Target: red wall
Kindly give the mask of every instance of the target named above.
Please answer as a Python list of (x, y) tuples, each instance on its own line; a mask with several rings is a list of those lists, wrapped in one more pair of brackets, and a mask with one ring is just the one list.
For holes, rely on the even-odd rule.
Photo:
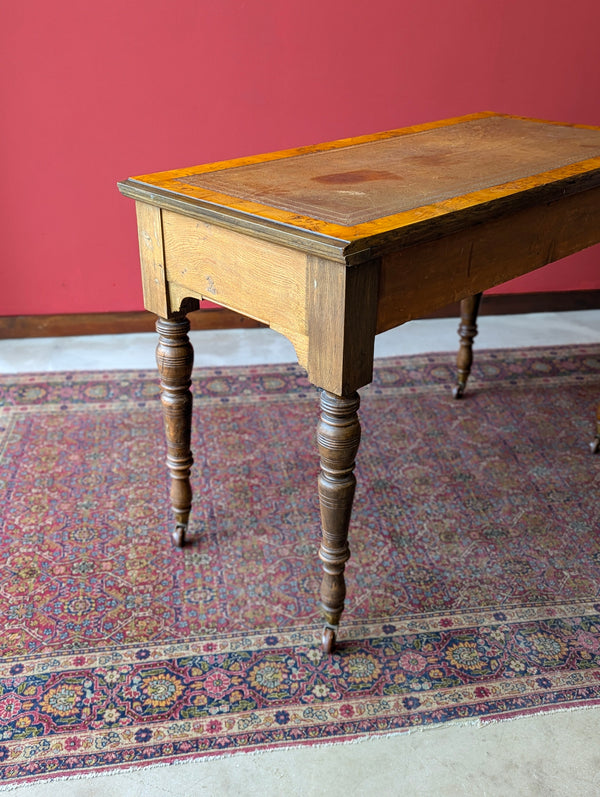
[[(133, 203), (116, 192), (117, 178), (361, 134), (483, 110), (600, 125), (600, 78), (597, 35), (600, 28), (599, 0), (419, 0), (307, 0), (297, 3), (238, 0), (107, 0), (92, 4), (74, 0), (20, 0), (4, 4), (0, 29), (1, 159), (2, 276), (0, 315), (134, 310), (142, 308)], [(600, 288), (600, 251), (598, 247), (548, 267), (501, 290), (555, 290)]]

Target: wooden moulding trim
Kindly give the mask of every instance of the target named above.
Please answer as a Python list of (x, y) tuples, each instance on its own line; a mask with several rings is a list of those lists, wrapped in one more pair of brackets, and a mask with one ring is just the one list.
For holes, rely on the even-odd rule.
[[(137, 312), (116, 312), (81, 314), (0, 316), (0, 339), (40, 337), (49, 337), (154, 332), (157, 316), (144, 310)], [(211, 329), (228, 329), (262, 327), (261, 323), (224, 308), (211, 308), (188, 314), (192, 329), (206, 330)]]
[[(348, 244), (347, 240), (280, 222), (276, 222), (266, 217), (254, 215), (218, 204), (204, 201), (190, 197), (182, 197), (175, 193), (154, 187), (151, 191), (131, 178), (117, 185), (123, 195), (140, 203), (168, 210), (215, 225), (247, 233), (259, 239), (298, 249), (343, 263), (348, 260), (344, 253)], [(361, 251), (350, 256), (352, 262), (361, 262), (364, 257)]]
[[(158, 207), (216, 225), (238, 230), (259, 238), (350, 265), (359, 264), (392, 248), (400, 242), (406, 246), (438, 238), (469, 226), (506, 215), (521, 209), (545, 203), (600, 186), (600, 167), (593, 168), (591, 164), (600, 163), (600, 157), (576, 163), (538, 175), (536, 179), (524, 178), (429, 205), (425, 205), (390, 216), (349, 227), (298, 216), (287, 211), (276, 212), (289, 220), (275, 220), (269, 216), (177, 193), (157, 186), (146, 186), (133, 177), (117, 185), (123, 195), (140, 203)], [(301, 228), (292, 223), (291, 218), (303, 221)], [(397, 227), (389, 227), (393, 219)], [(264, 212), (274, 210), (265, 206)]]
[[(103, 334), (117, 334), (141, 332), (154, 332), (156, 316), (146, 311), (133, 312), (91, 313), (86, 314), (26, 315), (0, 316), (0, 339), (73, 336)], [(600, 290), (591, 290), (510, 294), (486, 294), (481, 306), (480, 315), (494, 315), (600, 309)], [(192, 330), (206, 330), (248, 328), (257, 328), (265, 325), (233, 311), (222, 308), (207, 308), (189, 314)], [(459, 304), (455, 303), (433, 313), (427, 317), (459, 317)]]

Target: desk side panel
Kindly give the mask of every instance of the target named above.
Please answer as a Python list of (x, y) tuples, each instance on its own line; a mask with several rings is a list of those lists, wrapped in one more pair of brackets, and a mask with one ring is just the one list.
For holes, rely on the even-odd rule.
[(145, 308), (161, 317), (166, 318), (170, 317), (170, 310), (166, 286), (164, 248), (161, 212), (160, 208), (138, 201), (136, 205), (137, 224), (144, 304)]
[(409, 320), (420, 317), (452, 302), (498, 285), (600, 242), (600, 187), (516, 212), (495, 220), (474, 225), (461, 231), (426, 243), (404, 248), (384, 256), (382, 261), (377, 319), (377, 333), (383, 332)]
[(262, 322), (288, 337), (294, 346), (301, 364), (305, 361), (307, 344), (306, 299), (307, 257), (303, 252), (252, 237), (227, 229), (172, 212), (163, 210), (162, 215), (165, 255), (165, 270), (171, 306), (178, 306), (187, 297), (210, 300)]

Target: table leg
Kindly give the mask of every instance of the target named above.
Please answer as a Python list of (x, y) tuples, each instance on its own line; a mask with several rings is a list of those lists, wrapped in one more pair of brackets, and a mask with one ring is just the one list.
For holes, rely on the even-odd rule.
[(594, 439), (590, 444), (590, 449), (593, 454), (597, 453), (600, 449), (600, 404), (598, 404), (596, 414), (596, 435)]
[(458, 373), (457, 384), (453, 392), (454, 398), (458, 399), (462, 397), (466, 388), (466, 384), (469, 376), (473, 359), (472, 348), (474, 339), (477, 334), (477, 319), (482, 293), (479, 293), (465, 298), (460, 302), (461, 320), (458, 331), (460, 338), (460, 346), (457, 359), (457, 367)]
[(360, 402), (359, 394), (355, 392), (343, 398), (323, 390), (320, 401), (321, 415), (317, 430), (317, 440), (320, 456), (321, 469), (318, 481), (322, 528), (322, 540), (319, 553), (323, 568), (323, 576), (320, 594), (322, 611), (325, 621), (323, 633), (323, 650), (327, 653), (332, 652), (340, 618), (343, 611), (346, 590), (344, 576), (345, 564), (349, 557), (348, 533), (356, 482), (353, 470), (360, 441), (361, 431), (357, 413)]
[(191, 375), (193, 364), (193, 349), (187, 334), (190, 328), (189, 320), (184, 315), (169, 319), (158, 319), (156, 326), (159, 337), (156, 356), (160, 379), (161, 399), (167, 444), (167, 464), (171, 479), (170, 498), (175, 520), (174, 539), (179, 548), (184, 545), (192, 501), (192, 493), (190, 483), (190, 471), (193, 461), (190, 447), (192, 412)]

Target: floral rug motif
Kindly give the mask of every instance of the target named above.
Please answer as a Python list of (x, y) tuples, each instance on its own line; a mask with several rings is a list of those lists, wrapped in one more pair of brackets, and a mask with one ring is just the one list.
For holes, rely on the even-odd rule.
[(600, 345), (478, 352), (465, 399), (453, 401), (454, 353), (378, 360), (373, 384), (361, 391), (363, 439), (357, 462), (358, 485), (350, 537), (352, 556), (347, 568), (348, 596), (336, 653), (329, 658), (320, 652), (317, 474), (317, 393), (296, 365), (196, 370), (194, 377), (194, 507), (189, 545), (178, 551), (171, 543), (164, 444), (156, 375), (148, 371), (0, 376), (0, 785), (227, 752), (343, 740), (460, 719), (487, 720), (544, 710), (600, 703), (600, 458), (588, 452), (600, 390)]

